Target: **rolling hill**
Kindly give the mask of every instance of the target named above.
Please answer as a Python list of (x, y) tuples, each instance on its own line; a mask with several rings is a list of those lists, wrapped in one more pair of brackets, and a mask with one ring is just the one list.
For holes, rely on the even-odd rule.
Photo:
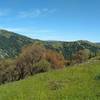
[(0, 30), (0, 58), (15, 57), (20, 53), (22, 47), (29, 44), (38, 42), (42, 44), (47, 48), (54, 50), (63, 54), (66, 60), (67, 59), (71, 59), (71, 58), (73, 55), (75, 53), (81, 49), (86, 49), (90, 50), (91, 53), (94, 57), (100, 50), (100, 46), (88, 41), (84, 41), (80, 40), (80, 41), (69, 42), (53, 41), (43, 41), (35, 39), (33, 39), (20, 35), (16, 33), (5, 30)]
[[(100, 46), (95, 43), (90, 42), (81, 40), (77, 41), (70, 42), (60, 41), (43, 41), (35, 39), (33, 39), (17, 34), (16, 33), (4, 30), (0, 30), (0, 58), (12, 58), (17, 57), (20, 52), (22, 47), (31, 44), (38, 43), (43, 45), (44, 47), (60, 53), (63, 54), (64, 58), (67, 59), (71, 60), (74, 54), (80, 50), (87, 49), (94, 58), (92, 58), (83, 63), (79, 64), (77, 62), (74, 66), (70, 65), (69, 67), (65, 67), (61, 70), (50, 70), (47, 72), (38, 74), (34, 74), (34, 76), (31, 76), (26, 79), (14, 82), (15, 80), (12, 79), (15, 77), (17, 77), (18, 73), (22, 75), (23, 71), (25, 70), (25, 75), (27, 72), (27, 70), (23, 68), (26, 68), (28, 65), (25, 67), (25, 63), (21, 61), (22, 62), (19, 61), (18, 64), (14, 64), (17, 63), (11, 59), (5, 59), (1, 60), (0, 67), (1, 82), (4, 83), (4, 84), (0, 86), (0, 100), (99, 100), (100, 98), (100, 57), (94, 57), (100, 54)], [(6, 82), (7, 78), (9, 81), (7, 82), (13, 82), (11, 83), (5, 84)], [(17, 60), (20, 60), (19, 57)], [(38, 49), (39, 51), (40, 53), (40, 49)], [(13, 78), (10, 77), (12, 76), (14, 77)], [(12, 80), (10, 81), (11, 78)]]
[(12, 83), (9, 83), (5, 85), (1, 85), (0, 88), (0, 100), (100, 100), (100, 61), (93, 61), (95, 60), (85, 63), (81, 64), (72, 66), (73, 67), (68, 67), (62, 70), (52, 71), (35, 75), (27, 79)]

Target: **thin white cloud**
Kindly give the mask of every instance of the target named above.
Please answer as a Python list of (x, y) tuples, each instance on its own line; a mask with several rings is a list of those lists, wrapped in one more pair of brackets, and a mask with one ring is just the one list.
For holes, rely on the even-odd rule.
[(15, 28), (5, 27), (1, 27), (1, 29), (5, 29), (6, 30), (15, 32), (19, 33), (23, 33), (28, 34), (28, 33), (31, 34), (35, 34), (39, 33), (37, 34), (41, 33), (39, 34), (44, 33), (51, 33), (52, 31), (48, 29), (42, 29), (29, 27), (25, 28), (27, 27), (22, 28), (24, 27), (19, 28)]
[(48, 29), (42, 29), (29, 27), (25, 28), (27, 27), (21, 28), (23, 27), (17, 28), (5, 27), (1, 27), (0, 29), (4, 29), (10, 31), (23, 35), (27, 36), (28, 37), (32, 38), (41, 39), (38, 37), (42, 36), (41, 37), (45, 35), (46, 34), (47, 36), (47, 33), (49, 37), (51, 33), (52, 33), (54, 32)]
[(56, 9), (52, 9), (45, 8), (41, 9), (34, 9), (27, 11), (23, 11), (19, 12), (18, 16), (22, 18), (33, 18), (41, 16), (45, 16), (50, 14), (54, 14), (52, 13), (56, 12)]
[(0, 17), (5, 16), (6, 16), (10, 13), (10, 9), (0, 9)]

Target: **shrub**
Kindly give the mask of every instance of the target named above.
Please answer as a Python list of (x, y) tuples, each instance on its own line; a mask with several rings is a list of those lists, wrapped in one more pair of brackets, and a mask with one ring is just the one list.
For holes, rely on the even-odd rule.
[(42, 60), (34, 64), (33, 65), (33, 73), (48, 72), (46, 71), (49, 71), (51, 69), (51, 65), (48, 61), (44, 60)]
[(15, 61), (11, 59), (4, 59), (6, 60), (1, 60), (0, 63), (0, 84), (8, 82), (16, 80), (15, 79)]
[(100, 74), (95, 76), (95, 80), (100, 80)]
[(71, 61), (67, 60), (65, 62), (65, 66), (67, 66), (71, 65)]
[(90, 55), (90, 51), (87, 49), (82, 49), (84, 50), (80, 50), (77, 52), (76, 53), (74, 56), (74, 61), (75, 59), (76, 63), (81, 63), (89, 59)]
[(50, 90), (58, 90), (64, 88), (64, 83), (62, 81), (58, 81), (57, 80), (53, 81), (50, 81), (48, 87), (49, 85)]
[(47, 50), (46, 55), (46, 60), (51, 63), (51, 67), (54, 69), (59, 69), (64, 68), (65, 62), (63, 55), (60, 54), (51, 50)]

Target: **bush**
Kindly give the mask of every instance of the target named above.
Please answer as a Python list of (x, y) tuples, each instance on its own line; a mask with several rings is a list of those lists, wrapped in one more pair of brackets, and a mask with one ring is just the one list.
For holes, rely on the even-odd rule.
[(74, 56), (74, 61), (75, 59), (76, 63), (80, 63), (84, 62), (88, 60), (90, 55), (90, 51), (87, 49), (82, 49), (84, 50), (80, 50), (77, 52), (76, 53)]
[(71, 65), (71, 61), (67, 60), (65, 62), (65, 66), (67, 66)]
[(0, 60), (0, 84), (12, 81), (16, 80), (15, 78), (16, 74), (15, 76), (16, 72), (15, 69), (16, 65), (15, 67), (15, 61), (11, 59), (7, 59), (3, 60)]
[(45, 58), (49, 63), (50, 61), (52, 69), (59, 69), (64, 68), (65, 64), (65, 61), (63, 55), (59, 53), (55, 52), (51, 50), (47, 50), (46, 54), (46, 58)]
[(46, 72), (50, 70), (51, 69), (51, 65), (48, 61), (44, 60), (42, 60), (34, 64), (33, 65), (33, 71), (34, 75), (35, 73)]
[(95, 76), (95, 80), (100, 80), (100, 74)]

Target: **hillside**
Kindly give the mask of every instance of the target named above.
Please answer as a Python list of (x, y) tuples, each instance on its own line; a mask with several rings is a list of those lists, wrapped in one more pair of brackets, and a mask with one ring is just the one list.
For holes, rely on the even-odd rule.
[(59, 70), (45, 73), (39, 74), (33, 76), (28, 78), (29, 79), (22, 80), (18, 82), (10, 83), (5, 85), (1, 85), (0, 88), (0, 100), (100, 100), (100, 62), (98, 61), (89, 61), (88, 63), (80, 64), (81, 65), (76, 65), (72, 67), (68, 67), (62, 70)]
[(100, 43), (96, 43), (96, 44), (100, 46)]
[[(10, 59), (1, 59), (0, 62), (0, 84), (2, 84), (0, 87), (0, 100), (99, 100), (100, 98), (100, 57), (96, 55), (100, 55), (100, 47), (98, 44), (87, 41), (80, 40), (78, 41), (69, 42), (61, 41), (45, 41), (34, 39), (29, 38), (13, 32), (11, 32), (4, 30), (0, 30), (0, 58), (12, 58)], [(25, 47), (21, 53), (21, 49), (28, 44), (29, 46)], [(17, 58), (13, 59), (11, 59), (15, 57)], [(13, 83), (8, 83), (11, 82)], [(5, 84), (7, 85), (2, 85)]]
[(90, 51), (90, 55), (95, 56), (100, 52), (100, 46), (99, 46), (94, 43), (88, 41), (78, 40), (80, 41), (66, 42), (52, 42), (54, 41), (44, 43), (47, 48), (57, 51), (63, 54), (65, 58), (66, 59), (70, 59), (71, 60), (74, 54), (78, 51), (84, 49), (88, 49)]
[(16, 34), (17, 33), (7, 31), (5, 30), (0, 30), (0, 58), (10, 57), (14, 57), (19, 53), (21, 48), (25, 45), (30, 44), (28, 43), (32, 43), (33, 40), (24, 36)]
[(11, 32), (4, 30), (0, 30), (0, 58), (15, 57), (20, 53), (22, 47), (29, 44), (38, 42), (42, 44), (47, 48), (54, 50), (63, 54), (66, 60), (67, 59), (71, 59), (73, 55), (74, 54), (81, 49), (86, 49), (90, 50), (92, 56), (95, 56), (100, 50), (100, 46), (99, 46), (94, 43), (92, 43), (88, 41), (81, 41), (83, 40), (79, 41), (69, 42), (53, 41), (42, 41), (35, 39), (33, 39), (20, 35), (13, 32)]

